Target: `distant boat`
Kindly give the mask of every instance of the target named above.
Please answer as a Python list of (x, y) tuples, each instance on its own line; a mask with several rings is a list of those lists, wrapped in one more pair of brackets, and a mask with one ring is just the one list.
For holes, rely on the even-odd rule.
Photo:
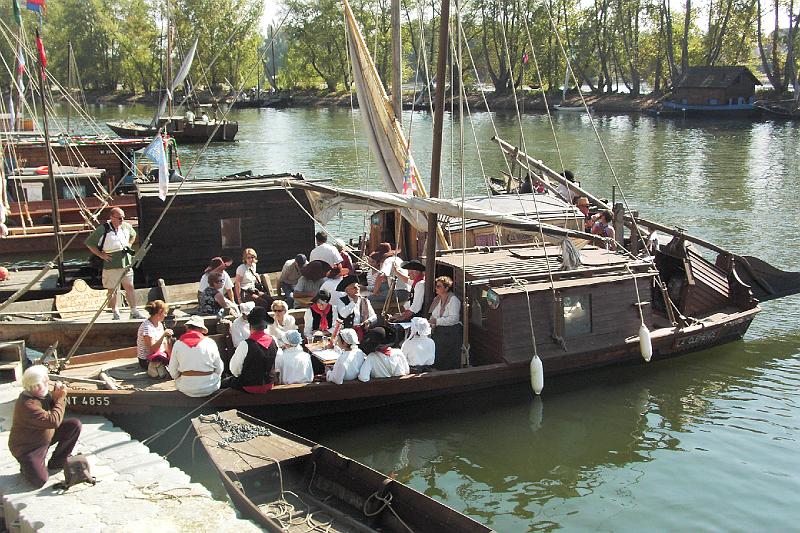
[[(554, 105), (553, 109), (559, 112), (566, 113), (581, 113), (587, 111), (582, 105), (576, 106), (568, 106), (564, 104), (569, 85), (570, 66), (567, 64), (562, 92), (562, 98), (560, 104)], [(594, 110), (592, 106), (588, 106), (588, 112), (591, 114)]]
[[(214, 415), (195, 418), (192, 423), (202, 445), (219, 474), (234, 504), (241, 513), (270, 532), (307, 531), (314, 523), (324, 526), (321, 530), (335, 532), (353, 531), (393, 533), (418, 532), (478, 533), (492, 530), (473, 519), (390, 477), (326, 447), (240, 412), (228, 411)], [(241, 442), (226, 431), (226, 427), (253, 431), (253, 437)], [(287, 509), (286, 502), (294, 507), (284, 515), (276, 512), (278, 508)]]

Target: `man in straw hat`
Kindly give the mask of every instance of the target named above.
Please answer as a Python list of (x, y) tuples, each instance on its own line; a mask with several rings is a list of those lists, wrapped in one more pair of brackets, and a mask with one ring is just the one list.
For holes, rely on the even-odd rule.
[(382, 327), (377, 327), (369, 330), (366, 334), (361, 346), (363, 351), (368, 354), (359, 372), (358, 379), (363, 382), (367, 382), (372, 378), (386, 378), (406, 375), (410, 372), (408, 362), (401, 350), (396, 348), (390, 348), (394, 340), (392, 330), (387, 330)]
[(250, 301), (239, 304), (240, 315), (232, 322), (230, 329), (230, 334), (234, 348), (238, 347), (245, 339), (249, 337), (251, 332), (248, 320), (248, 317), (255, 307), (255, 302)]
[(365, 332), (373, 325), (377, 322), (377, 316), (370, 301), (360, 295), (360, 288), (356, 275), (348, 275), (337, 285), (337, 290), (345, 295), (341, 297), (337, 307), (337, 311), (342, 322), (343, 328), (350, 328), (354, 329), (358, 336), (359, 342), (363, 337)]
[(345, 381), (355, 380), (357, 378), (362, 365), (366, 357), (363, 351), (358, 347), (359, 339), (355, 330), (347, 328), (340, 330), (337, 337), (334, 348), (339, 354), (333, 367), (326, 372), (326, 380), (340, 385)]
[(274, 370), (278, 349), (276, 340), (265, 331), (272, 320), (265, 308), (257, 307), (250, 312), (248, 319), (251, 331), (250, 336), (238, 346), (229, 363), (230, 370), (236, 380), (234, 385), (248, 393), (263, 394), (271, 390), (275, 382)]
[(175, 380), (177, 390), (191, 397), (200, 397), (207, 396), (219, 389), (222, 374), (224, 367), (217, 345), (211, 338), (206, 337), (208, 331), (201, 316), (192, 315), (186, 324), (186, 331), (173, 346), (171, 357), (167, 369), (169, 373)]
[(425, 282), (425, 265), (418, 260), (410, 260), (402, 264), (402, 268), (408, 271), (412, 290), (412, 299), (404, 304), (404, 311), (391, 317), (389, 321), (398, 322), (405, 322), (416, 316), (424, 316)]

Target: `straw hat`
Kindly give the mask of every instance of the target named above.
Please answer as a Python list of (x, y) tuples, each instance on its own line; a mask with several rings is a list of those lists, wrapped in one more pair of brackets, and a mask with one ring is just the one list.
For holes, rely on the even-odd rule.
[(206, 327), (204, 323), (204, 319), (200, 316), (196, 315), (192, 315), (186, 323), (186, 327), (194, 327), (202, 330), (206, 334), (208, 333), (208, 329)]

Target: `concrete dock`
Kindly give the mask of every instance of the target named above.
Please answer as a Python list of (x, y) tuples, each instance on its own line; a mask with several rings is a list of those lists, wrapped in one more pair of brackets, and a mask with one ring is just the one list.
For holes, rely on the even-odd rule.
[(42, 489), (33, 489), (19, 473), (19, 465), (8, 450), (8, 438), (12, 420), (14, 403), (22, 389), (17, 384), (2, 384), (0, 388), (0, 494), (2, 498), (5, 527), (10, 532), (112, 531), (116, 533), (129, 531), (190, 532), (214, 531), (243, 533), (260, 530), (253, 522), (237, 518), (236, 510), (227, 502), (215, 500), (204, 486), (191, 482), (187, 474), (178, 469), (101, 416), (78, 416), (84, 426), (74, 453), (84, 453), (90, 462), (92, 473), (97, 479), (97, 485), (80, 484), (64, 492), (52, 489), (54, 485), (63, 480), (63, 473), (54, 474)]

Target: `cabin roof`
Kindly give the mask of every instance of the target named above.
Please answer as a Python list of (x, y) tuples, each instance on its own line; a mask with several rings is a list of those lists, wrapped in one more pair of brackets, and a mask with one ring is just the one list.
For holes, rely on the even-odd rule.
[[(501, 296), (526, 292), (535, 292), (545, 290), (570, 288), (573, 287), (583, 287), (601, 284), (612, 283), (631, 279), (631, 274), (627, 272), (608, 275), (596, 276), (574, 279), (575, 278), (556, 280), (551, 284), (549, 280), (543, 280), (532, 282), (526, 282), (524, 288), (517, 285), (511, 285), (491, 288), (495, 293)], [(638, 279), (641, 278), (652, 277), (656, 273), (647, 271), (648, 272), (634, 272), (634, 277)], [(649, 295), (649, 287), (643, 283), (639, 283), (640, 296)]]
[[(510, 194), (474, 197), (466, 199), (465, 204), (473, 208), (485, 209), (499, 213), (535, 217), (538, 208), (539, 220), (558, 219), (577, 216), (582, 220), (583, 216), (576, 208), (559, 199), (547, 194), (528, 194)], [(445, 229), (451, 231), (460, 231), (462, 226), (460, 218), (449, 218)], [(466, 227), (470, 228), (488, 226), (488, 222), (483, 221), (467, 220)]]
[(680, 80), (676, 83), (675, 87), (686, 88), (726, 88), (737, 83), (740, 77), (743, 76), (750, 79), (754, 85), (762, 85), (760, 81), (756, 78), (748, 68), (743, 66), (700, 66), (698, 67), (689, 67)]
[[(562, 267), (560, 246), (523, 246), (495, 250), (488, 252), (469, 252), (465, 254), (463, 260), (466, 282), (514, 277), (545, 275), (549, 272), (560, 273)], [(587, 244), (580, 251), (584, 272), (591, 274), (593, 268), (614, 272), (627, 272), (626, 264), (641, 270), (642, 261), (632, 261), (622, 255), (592, 246)], [(461, 270), (462, 266), (462, 256), (459, 252), (437, 257), (439, 263)]]
[[(285, 173), (256, 176), (224, 178), (207, 180), (192, 180), (187, 182), (181, 190), (181, 194), (191, 193), (196, 194), (211, 194), (284, 189), (282, 180), (301, 180), (305, 178), (300, 174), (293, 174)], [(158, 196), (158, 183), (143, 183), (137, 185), (137, 193), (140, 198)], [(169, 193), (176, 191), (181, 182), (170, 182), (169, 187)]]

